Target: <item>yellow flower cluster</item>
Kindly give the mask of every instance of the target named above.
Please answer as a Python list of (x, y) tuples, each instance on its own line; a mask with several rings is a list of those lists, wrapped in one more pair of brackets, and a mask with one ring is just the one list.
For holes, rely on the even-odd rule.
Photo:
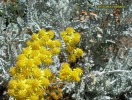
[(69, 28), (66, 28), (66, 30), (62, 32), (61, 31), (61, 36), (63, 39), (65, 43), (67, 52), (69, 53), (69, 57), (68, 57), (70, 62), (75, 62), (77, 58), (81, 58), (79, 57), (83, 56), (84, 53), (82, 49), (78, 48), (76, 48), (76, 46), (79, 42), (81, 37), (82, 36), (71, 27), (67, 27)]
[[(46, 66), (51, 65), (53, 61), (52, 56), (57, 55), (61, 52), (60, 51), (61, 44), (60, 40), (53, 40), (54, 36), (54, 32), (52, 30), (48, 31), (42, 29), (37, 33), (33, 33), (30, 40), (29, 39), (26, 43), (27, 46), (23, 49), (21, 54), (16, 58), (16, 62), (15, 66), (11, 67), (10, 70), (10, 74), (12, 77), (8, 84), (8, 93), (16, 99), (14, 100), (45, 100), (43, 99), (50, 100), (57, 100), (63, 97), (62, 94), (62, 89), (61, 91), (62, 85), (57, 80), (67, 81), (70, 82), (74, 81), (79, 82), (80, 80), (80, 76), (82, 75), (83, 71), (78, 67), (74, 69), (71, 69), (69, 64), (67, 63), (63, 63), (61, 68), (59, 72), (59, 76), (58, 74), (53, 74), (51, 70)], [(76, 32), (73, 28), (69, 27), (66, 30), (61, 33), (63, 39), (66, 45), (66, 50), (70, 53), (69, 58), (71, 62), (75, 62), (77, 57), (78, 58), (82, 56), (83, 56), (83, 50), (75, 47), (80, 40), (80, 34)], [(47, 67), (45, 69), (41, 69), (38, 67), (42, 64), (43, 64)], [(56, 85), (52, 85), (52, 83), (58, 84)]]
[(53, 76), (53, 74), (50, 69), (46, 68), (45, 69), (41, 69), (40, 70), (39, 65), (43, 64), (48, 65), (52, 64), (52, 56), (58, 54), (59, 54), (60, 50), (61, 42), (58, 40), (52, 40), (54, 36), (54, 32), (50, 30), (51, 31), (46, 31), (43, 29), (39, 31), (38, 34), (34, 33), (33, 34), (31, 37), (31, 40), (27, 41), (27, 47), (25, 47), (20, 55), (18, 55), (16, 64), (15, 66), (10, 68), (10, 74), (12, 77), (13, 78), (9, 81), (8, 88), (8, 92), (11, 96), (15, 97), (16, 100), (44, 100), (44, 96), (46, 91), (46, 88), (49, 86)]
[(64, 81), (74, 81), (72, 80), (79, 82), (80, 80), (80, 76), (81, 76), (83, 72), (81, 68), (78, 67), (72, 70), (70, 67), (71, 66), (67, 63), (63, 63), (59, 74), (59, 78)]

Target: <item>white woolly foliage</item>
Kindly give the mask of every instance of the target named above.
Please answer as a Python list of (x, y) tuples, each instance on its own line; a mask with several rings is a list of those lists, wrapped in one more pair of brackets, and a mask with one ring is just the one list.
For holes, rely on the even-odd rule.
[[(60, 36), (60, 31), (64, 31), (66, 27), (70, 26), (72, 27), (81, 34), (81, 41), (77, 46), (83, 49), (85, 53), (84, 57), (81, 58), (74, 64), (80, 66), (84, 70), (82, 78), (79, 83), (71, 83), (65, 82), (63, 90), (64, 95), (67, 93), (70, 99), (72, 98), (76, 100), (113, 100), (117, 97), (119, 100), (121, 93), (126, 99), (131, 100), (132, 98), (132, 26), (131, 28), (132, 17), (131, 19), (132, 5), (131, 0), (78, 0), (16, 0), (17, 2), (13, 5), (10, 0), (6, 3), (4, 3), (4, 0), (0, 0), (0, 86), (8, 82), (9, 78), (9, 71), (10, 67), (16, 63), (16, 58), (21, 52), (24, 47), (27, 40), (30, 39), (30, 32), (36, 32), (42, 28), (47, 28), (51, 29), (55, 31), (55, 39), (59, 39), (62, 40)], [(114, 9), (96, 8), (96, 5), (112, 5), (115, 4), (126, 5), (126, 8), (120, 9), (121, 11), (120, 16), (115, 16), (120, 18), (120, 23), (116, 23), (116, 21), (114, 14)], [(54, 62), (50, 67), (53, 72), (58, 72), (61, 67), (60, 56), (53, 56)], [(84, 16), (81, 11), (85, 11), (88, 13)], [(63, 52), (64, 56), (67, 56), (67, 53)], [(14, 100), (11, 96), (9, 100)], [(64, 50), (64, 44), (61, 49)], [(75, 67), (74, 65), (70, 67)]]

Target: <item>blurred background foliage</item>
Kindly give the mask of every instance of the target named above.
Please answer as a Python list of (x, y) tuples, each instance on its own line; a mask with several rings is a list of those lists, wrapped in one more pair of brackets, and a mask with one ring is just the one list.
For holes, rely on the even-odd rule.
[[(55, 30), (56, 34), (56, 38), (60, 39), (60, 31), (64, 30), (65, 28), (70, 26), (72, 27), (81, 34), (81, 42), (77, 45), (85, 51), (85, 56), (79, 59), (75, 64), (81, 65), (85, 72), (80, 83), (79, 84), (73, 83), (69, 83), (63, 88), (64, 96), (63, 100), (132, 100), (132, 1), (130, 0), (1, 0), (0, 3), (0, 50), (0, 93), (1, 98), (5, 98), (7, 94), (3, 94), (6, 90), (6, 85), (10, 77), (8, 72), (10, 67), (15, 64), (16, 60), (15, 59), (25, 45), (25, 42), (29, 39), (32, 32), (36, 32), (40, 29), (43, 28)], [(121, 5), (126, 7), (124, 8), (98, 8), (97, 5)], [(56, 62), (56, 66), (61, 62)]]

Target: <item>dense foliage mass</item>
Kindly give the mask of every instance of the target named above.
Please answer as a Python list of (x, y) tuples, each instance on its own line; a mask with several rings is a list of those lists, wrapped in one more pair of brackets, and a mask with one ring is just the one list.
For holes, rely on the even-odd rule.
[(132, 100), (132, 26), (132, 0), (1, 0), (0, 3), (0, 63), (0, 99), (13, 100), (15, 99), (20, 100), (90, 100)]

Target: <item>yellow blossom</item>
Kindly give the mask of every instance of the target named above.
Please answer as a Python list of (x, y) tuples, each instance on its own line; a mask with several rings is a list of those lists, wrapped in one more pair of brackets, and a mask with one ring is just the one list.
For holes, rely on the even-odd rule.
[(43, 40), (44, 42), (49, 40), (49, 36), (48, 35), (44, 35), (42, 38), (42, 42)]
[(67, 32), (65, 31), (63, 31), (60, 33), (62, 37), (66, 36), (67, 34)]
[(52, 54), (55, 55), (60, 53), (60, 48), (55, 47), (55, 48), (52, 49)]
[(26, 61), (28, 60), (23, 60), (25, 59), (21, 60), (20, 60), (16, 62), (16, 66), (20, 68), (24, 68), (26, 65)]
[(67, 63), (63, 63), (62, 65), (62, 69), (65, 69), (70, 68), (70, 65)]
[(42, 86), (47, 87), (50, 83), (48, 79), (43, 77), (41, 80), (42, 84)]
[(54, 43), (55, 47), (60, 47), (61, 45), (61, 44), (60, 40), (54, 40)]
[(71, 41), (71, 37), (69, 36), (64, 36), (64, 38), (63, 39), (65, 43), (69, 43)]
[(28, 57), (32, 59), (33, 58), (38, 58), (40, 54), (40, 51), (38, 50), (32, 50)]
[(26, 82), (26, 80), (20, 80), (22, 81), (18, 81), (17, 86), (18, 91), (19, 90), (23, 90), (27, 88), (27, 84), (25, 84)]
[[(24, 77), (23, 72), (20, 72), (23, 74), (17, 74), (16, 79), (23, 80), (24, 80), (26, 75)], [(26, 72), (26, 74), (27, 74), (27, 73)]]
[(73, 35), (75, 36), (72, 38), (72, 42), (76, 45), (80, 40), (80, 35), (81, 34), (77, 33)]
[(66, 48), (66, 50), (70, 53), (74, 50), (75, 46), (68, 45)]
[(25, 99), (26, 97), (26, 91), (24, 90), (20, 90), (19, 92), (18, 90), (17, 96), (18, 100), (21, 99)]
[(82, 56), (83, 56), (84, 53), (82, 49), (78, 48), (75, 49), (75, 54), (77, 57), (78, 58)]
[(51, 77), (52, 75), (52, 73), (50, 69), (46, 68), (42, 71), (44, 72), (44, 76), (47, 78)]
[(70, 62), (75, 62), (76, 60), (76, 56), (74, 54), (70, 54), (68, 58), (69, 58)]
[(40, 29), (42, 30), (39, 30), (38, 34), (40, 38), (44, 36), (46, 34), (47, 34), (45, 29)]
[(8, 94), (12, 95), (10, 96), (15, 96), (15, 90), (13, 89), (8, 89)]
[(42, 77), (42, 70), (38, 68), (33, 68), (32, 71), (33, 77), (38, 79)]
[(52, 39), (54, 36), (54, 31), (51, 30), (50, 29), (47, 33), (50, 39)]
[(74, 28), (70, 27), (67, 27), (66, 30), (67, 33), (70, 34), (74, 33), (75, 32)]
[(39, 42), (38, 41), (34, 41), (31, 46), (33, 50), (39, 50), (40, 46)]
[(52, 58), (46, 58), (44, 61), (45, 66), (46, 65), (48, 65), (52, 64), (53, 61)]
[(27, 47), (23, 49), (22, 52), (24, 54), (27, 56), (31, 53), (32, 49), (29, 47)]
[(38, 40), (39, 38), (38, 39), (38, 35), (39, 34), (33, 33), (31, 37), (31, 40)]
[(50, 40), (47, 42), (47, 46), (50, 48), (53, 48), (54, 46), (54, 41)]
[(28, 68), (31, 68), (35, 66), (34, 64), (34, 60), (32, 59), (28, 59), (26, 65)]
[(34, 89), (39, 87), (40, 85), (40, 83), (38, 79), (34, 79), (30, 82), (32, 83), (30, 84), (33, 89), (34, 87)]
[(15, 67), (11, 67), (9, 72), (11, 76), (15, 75), (17, 72), (16, 73), (16, 68)]
[(35, 95), (31, 95), (31, 97), (29, 97), (29, 100), (40, 100), (38, 95), (36, 94), (37, 95), (33, 94)]
[(15, 89), (17, 85), (17, 81), (15, 80), (10, 80), (8, 84), (8, 88), (13, 89)]
[(70, 75), (71, 80), (74, 80), (78, 82), (80, 81), (79, 73), (75, 71), (72, 71), (72, 73)]
[(80, 76), (83, 72), (84, 71), (80, 68), (78, 67), (73, 70), (79, 73)]
[(19, 55), (18, 55), (16, 59), (19, 60), (24, 60), (22, 59), (26, 60), (27, 58), (25, 54), (21, 54)]
[(37, 67), (38, 66), (42, 64), (40, 58), (36, 57), (37, 58), (33, 58), (34, 63)]

